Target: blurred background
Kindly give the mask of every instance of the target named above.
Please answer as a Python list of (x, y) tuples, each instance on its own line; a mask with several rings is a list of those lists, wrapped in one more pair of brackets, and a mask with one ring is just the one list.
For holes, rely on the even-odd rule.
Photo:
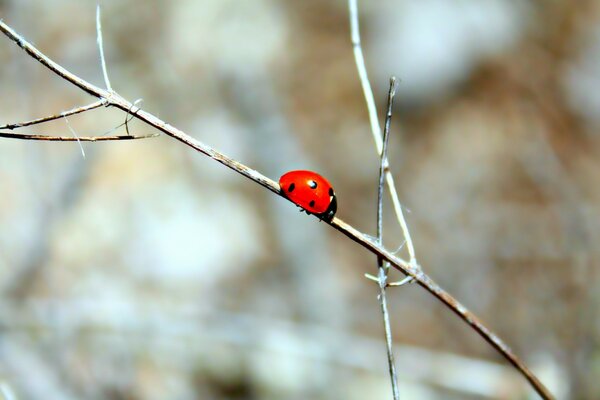
[[(0, 393), (6, 399), (390, 399), (391, 395), (376, 285), (362, 276), (376, 271), (375, 257), (330, 228), (299, 212), (295, 206), (165, 135), (141, 141), (83, 144), (85, 159), (76, 143), (48, 143), (0, 139)], [(600, 399), (599, 239), (600, 233), (600, 1), (392, 0), (359, 4), (362, 39), (368, 69), (382, 117), (390, 74), (400, 79), (388, 153), (421, 265), (429, 275), (480, 317), (523, 358), (559, 398)], [(276, 180), (284, 171), (303, 168), (319, 171), (335, 185), (339, 203), (338, 216), (363, 231), (374, 235), (378, 162), (350, 43), (346, 1), (207, 0), (147, 1), (102, 1), (105, 51), (113, 87), (128, 100), (143, 98), (142, 107), (211, 146)], [(419, 286), (413, 285), (388, 291), (402, 398), (409, 399), (536, 399), (524, 381), (491, 347)], [(0, 18), (52, 58), (82, 78), (103, 86), (95, 39), (95, 0), (0, 1)], [(50, 73), (4, 37), (0, 41), (0, 124), (50, 115), (94, 100)], [(124, 121), (122, 112), (100, 109), (68, 119), (79, 135), (101, 134)], [(383, 242), (392, 250), (403, 242), (387, 197)], [(22, 131), (69, 136), (65, 120)], [(145, 125), (133, 121), (129, 128), (137, 134), (150, 133)]]

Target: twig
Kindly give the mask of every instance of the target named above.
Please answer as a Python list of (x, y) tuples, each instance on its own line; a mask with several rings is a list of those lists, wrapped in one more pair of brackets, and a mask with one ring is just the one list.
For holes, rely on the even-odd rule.
[(78, 135), (77, 133), (72, 127), (69, 122), (67, 117), (64, 118), (66, 124), (68, 128), (71, 132), (76, 140), (80, 149), (82, 156), (85, 160), (86, 156), (86, 155)]
[[(387, 103), (388, 106), (385, 121), (385, 126), (383, 136), (383, 141), (381, 154), (380, 158), (378, 186), (378, 196), (377, 219), (377, 238), (379, 243), (382, 244), (383, 218), (382, 219), (383, 209), (383, 201), (384, 181), (385, 165), (389, 163), (387, 159), (387, 151), (392, 113), (393, 101), (395, 94), (395, 89), (396, 81), (395, 77), (391, 77)], [(380, 268), (382, 265), (382, 261), (379, 257), (378, 262)]]
[[(61, 141), (68, 142), (72, 141), (85, 142), (132, 140), (151, 138), (161, 136), (157, 133), (138, 135), (133, 135), (129, 132), (128, 123), (133, 117), (133, 114), (137, 111), (131, 109), (136, 108), (138, 103), (143, 99), (138, 99), (132, 104), (132, 108), (128, 110), (124, 122), (104, 133), (100, 135), (88, 136), (78, 136), (72, 129), (66, 117), (92, 110), (108, 104), (103, 98), (87, 105), (78, 107), (53, 115), (31, 120), (3, 125), (0, 126), (0, 137), (12, 139), (27, 140), (52, 141)], [(51, 121), (65, 118), (67, 124), (74, 136), (61, 136), (42, 134), (7, 132), (2, 130), (7, 129), (11, 130), (24, 127), (40, 124)], [(125, 126), (127, 135), (107, 135), (122, 126)]]
[(93, 142), (123, 140), (131, 140), (151, 138), (161, 136), (157, 133), (142, 135), (123, 135), (101, 136), (54, 136), (38, 134), (30, 134), (11, 132), (0, 132), (0, 137), (13, 139), (28, 140), (50, 141), (73, 142), (71, 141)]
[[(455, 313), (499, 352), (521, 373), (544, 399), (554, 398), (547, 389), (517, 356), (493, 333), (474, 315), (412, 263), (399, 258), (368, 236), (338, 218), (334, 218), (331, 222), (325, 222), (372, 253), (390, 262), (393, 267), (401, 272), (414, 278), (417, 283), (432, 294)], [(173, 138), (202, 153), (278, 195), (282, 196), (278, 184), (271, 179), (237, 161), (217, 151), (149, 113), (138, 109), (133, 116)], [(0, 21), (0, 31), (13, 41), (28, 54), (59, 76), (93, 96), (105, 100), (108, 105), (113, 106), (125, 112), (134, 105), (115, 92), (110, 92), (95, 86), (70, 72), (49, 58), (28, 42), (2, 21)]]
[[(138, 110), (133, 111), (132, 109), (129, 109), (126, 114), (124, 122), (122, 125), (124, 125), (126, 130), (127, 135), (132, 136), (134, 136), (130, 134), (129, 127), (129, 121), (134, 118), (134, 116), (129, 114), (134, 114)], [(135, 107), (139, 110), (139, 108), (137, 105), (144, 101), (140, 98), (136, 100), (132, 103), (132, 108)]]
[[(371, 128), (373, 138), (375, 142), (377, 152), (380, 157), (383, 151), (383, 146), (382, 135), (373, 94), (367, 73), (362, 48), (359, 27), (357, 0), (348, 0), (351, 34), (351, 38), (355, 61), (364, 95), (367, 105)], [(399, 200), (393, 177), (389, 168), (387, 160), (384, 164), (385, 179), (388, 186), (394, 209), (405, 239), (411, 264), (417, 268), (419, 268), (416, 258), (414, 247), (408, 227), (403, 213), (402, 206)]]
[(105, 100), (99, 100), (84, 106), (74, 108), (67, 111), (64, 111), (58, 114), (49, 116), (27, 121), (15, 123), (8, 124), (0, 126), (0, 130), (7, 129), (11, 130), (17, 128), (25, 127), (55, 120), (76, 114), (95, 109), (105, 105)]
[[(393, 349), (393, 340), (389, 315), (387, 307), (386, 289), (387, 283), (387, 270), (390, 268), (388, 263), (384, 266), (383, 259), (378, 256), (377, 261), (378, 267), (379, 299), (383, 317), (388, 364), (394, 400), (399, 400), (399, 393), (397, 373), (394, 360)], [(377, 226), (377, 239), (378, 245), (382, 246), (383, 226), (383, 201), (384, 179), (384, 165), (387, 160), (387, 150), (392, 112), (393, 99), (395, 94), (395, 77), (390, 78), (390, 87), (388, 97), (388, 106), (385, 123), (382, 152), (380, 160), (378, 187)]]
[(99, 51), (101, 65), (104, 79), (105, 83), (106, 89), (111, 92), (113, 91), (108, 75), (105, 58), (103, 44), (103, 40), (101, 24), (101, 14), (100, 5), (98, 2), (96, 10), (96, 21), (97, 39), (97, 43)]

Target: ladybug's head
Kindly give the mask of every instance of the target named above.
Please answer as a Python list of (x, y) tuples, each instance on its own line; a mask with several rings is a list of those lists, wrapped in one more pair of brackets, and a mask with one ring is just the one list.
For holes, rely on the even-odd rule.
[(320, 216), (321, 219), (327, 222), (331, 222), (337, 210), (337, 199), (335, 195), (335, 194), (331, 197), (331, 201), (329, 206), (327, 210), (321, 215)]

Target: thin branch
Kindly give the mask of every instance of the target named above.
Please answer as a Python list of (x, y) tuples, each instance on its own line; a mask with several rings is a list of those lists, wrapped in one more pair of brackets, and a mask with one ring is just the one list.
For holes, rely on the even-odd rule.
[(135, 110), (129, 109), (126, 114), (124, 122), (122, 125), (124, 125), (128, 136), (134, 136), (130, 134), (129, 127), (129, 121), (134, 118), (134, 116), (130, 114), (135, 114), (136, 111), (139, 110), (138, 104), (142, 103), (144, 99), (140, 98), (133, 102), (132, 107), (133, 109), (134, 107), (138, 110)]
[[(331, 222), (325, 222), (372, 253), (390, 262), (391, 266), (405, 274), (414, 278), (417, 283), (432, 294), (455, 313), (499, 352), (525, 377), (536, 391), (545, 399), (553, 399), (552, 395), (537, 378), (503, 341), (492, 332), (474, 315), (412, 263), (399, 258), (368, 236), (338, 218), (334, 218)], [(186, 134), (182, 131), (143, 110), (137, 110), (133, 116), (173, 138), (202, 153), (282, 197), (278, 184), (269, 178)], [(115, 93), (102, 89), (86, 81), (70, 72), (47, 57), (2, 21), (0, 21), (0, 31), (13, 41), (28, 54), (59, 76), (88, 93), (125, 112), (132, 108), (134, 104)]]
[[(393, 339), (387, 303), (386, 291), (387, 281), (387, 270), (390, 268), (388, 262), (384, 267), (383, 258), (377, 257), (378, 270), (379, 296), (380, 305), (383, 317), (388, 364), (394, 400), (399, 400), (399, 393), (397, 373), (394, 360), (393, 349)], [(378, 187), (377, 226), (377, 244), (382, 247), (383, 227), (383, 201), (384, 179), (384, 166), (387, 160), (387, 151), (392, 113), (393, 100), (395, 93), (395, 77), (390, 78), (390, 87), (388, 97), (388, 106), (385, 123), (382, 152), (380, 160)]]
[(379, 155), (382, 153), (383, 143), (381, 135), (381, 129), (377, 115), (377, 111), (373, 94), (369, 79), (367, 73), (362, 48), (359, 26), (357, 0), (349, 0), (349, 6), (351, 38), (356, 65), (367, 105), (371, 127), (377, 150)]
[[(388, 94), (387, 111), (385, 121), (385, 126), (383, 136), (383, 141), (379, 167), (378, 192), (377, 223), (377, 238), (379, 243), (382, 244), (383, 218), (383, 201), (384, 183), (385, 165), (389, 163), (387, 159), (387, 151), (392, 113), (393, 101), (395, 94), (395, 89), (396, 81), (395, 77), (390, 77), (390, 86)], [(382, 260), (378, 259), (380, 267), (382, 264)]]
[(100, 5), (98, 2), (96, 10), (96, 20), (97, 40), (98, 50), (99, 48), (100, 61), (106, 88), (109, 91), (113, 91), (108, 75), (105, 58), (104, 52), (102, 31), (101, 22), (101, 14)]
[[(372, 134), (378, 155), (381, 157), (383, 149), (382, 135), (373, 94), (367, 73), (362, 48), (359, 27), (358, 11), (357, 0), (348, 0), (351, 36), (352, 43), (355, 61), (364, 95), (367, 105)], [(411, 264), (418, 268), (414, 247), (408, 227), (403, 213), (402, 206), (399, 200), (393, 177), (389, 168), (387, 160), (384, 165), (386, 182), (388, 186), (394, 209), (399, 223), (401, 227), (409, 255)]]
[(75, 130), (72, 127), (69, 122), (67, 117), (64, 118), (66, 124), (68, 128), (71, 132), (73, 136), (76, 140), (80, 149), (82, 156), (85, 160), (86, 156), (85, 151), (83, 147), (79, 138), (79, 136)]
[(387, 283), (387, 287), (399, 287), (404, 285), (408, 283), (412, 283), (414, 280), (411, 276), (407, 276), (402, 279), (402, 280), (395, 282), (389, 282)]
[(105, 101), (101, 99), (99, 100), (84, 106), (74, 108), (70, 110), (62, 112), (58, 114), (49, 116), (27, 121), (15, 123), (8, 124), (0, 126), (0, 130), (7, 129), (11, 130), (17, 128), (25, 127), (55, 120), (70, 116), (76, 114), (95, 109), (105, 105)]
[(161, 136), (157, 133), (142, 135), (123, 135), (101, 136), (54, 136), (38, 134), (30, 134), (11, 132), (4, 132), (0, 131), (0, 137), (14, 139), (27, 140), (50, 141), (71, 142), (75, 141), (88, 142), (113, 141), (120, 140), (131, 140), (151, 138)]
[(544, 399), (555, 399), (543, 384), (513, 351), (474, 314), (443, 289), (421, 270), (412, 266), (410, 262), (397, 257), (391, 252), (374, 242), (371, 237), (361, 232), (338, 218), (334, 218), (330, 225), (343, 234), (368, 250), (390, 262), (392, 267), (412, 278), (418, 284), (443, 303), (465, 322), (517, 369), (531, 385), (536, 392)]

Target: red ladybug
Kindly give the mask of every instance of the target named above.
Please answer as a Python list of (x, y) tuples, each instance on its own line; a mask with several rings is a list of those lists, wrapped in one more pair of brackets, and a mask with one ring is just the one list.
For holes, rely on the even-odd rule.
[(283, 195), (295, 204), (305, 210), (308, 214), (313, 214), (326, 221), (331, 221), (335, 214), (337, 209), (337, 202), (334, 190), (329, 182), (323, 177), (315, 172), (304, 170), (295, 170), (286, 173), (280, 177), (279, 184)]

